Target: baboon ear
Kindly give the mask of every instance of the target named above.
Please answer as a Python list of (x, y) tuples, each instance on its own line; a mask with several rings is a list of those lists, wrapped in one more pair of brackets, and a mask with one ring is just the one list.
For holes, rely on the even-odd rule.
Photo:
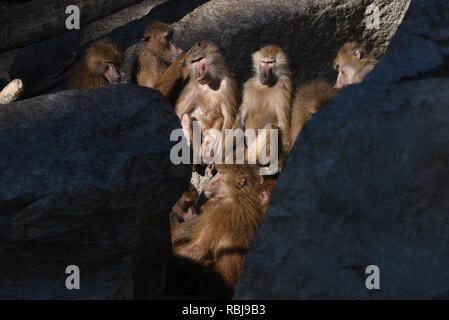
[(264, 180), (264, 178), (261, 174), (259, 178), (259, 183), (262, 184), (263, 184)]
[(362, 50), (360, 48), (356, 48), (353, 50), (353, 54), (359, 61), (362, 57), (363, 58)]
[(267, 191), (263, 191), (261, 195), (260, 196), (262, 203), (266, 203), (264, 202), (268, 201), (269, 195), (268, 197), (268, 193)]
[(239, 177), (238, 184), (239, 188), (240, 188), (245, 184), (246, 180), (244, 176), (240, 176), (242, 177)]

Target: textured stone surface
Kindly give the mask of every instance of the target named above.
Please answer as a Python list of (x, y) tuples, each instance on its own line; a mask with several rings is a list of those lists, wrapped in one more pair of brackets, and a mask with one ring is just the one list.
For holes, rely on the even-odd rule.
[[(171, 131), (179, 126), (179, 122), (165, 98), (157, 91), (130, 85), (120, 85), (102, 89), (83, 91), (68, 91), (21, 101), (0, 107), (0, 263), (0, 298), (62, 299), (79, 298), (133, 298), (132, 276), (137, 264), (149, 254), (153, 259), (147, 270), (147, 283), (138, 282), (140, 290), (146, 290), (147, 296), (160, 293), (163, 288), (165, 260), (169, 250), (169, 230), (167, 213), (188, 185), (191, 167), (172, 165), (169, 155), (173, 143), (169, 139)], [(81, 290), (65, 290), (65, 268), (73, 264), (81, 269)], [(139, 249), (139, 259), (135, 258)], [(135, 281), (143, 281), (138, 276)]]
[(140, 3), (97, 21), (82, 26), (80, 30), (74, 30), (41, 42), (0, 54), (0, 84), (2, 79), (9, 81), (15, 78), (20, 78), (25, 83), (27, 96), (32, 96), (46, 92), (53, 87), (59, 88), (62, 81), (67, 78), (67, 73), (70, 69), (83, 54), (85, 49), (94, 41), (105, 36), (110, 37), (125, 51), (133, 47), (139, 42), (146, 27), (150, 21), (155, 20), (171, 23), (177, 21), (206, 0), (156, 0), (146, 0)]
[[(130, 7), (143, 0), (98, 0), (94, 3), (81, 0), (41, 0), (39, 1), (30, 1), (20, 6), (10, 8), (7, 13), (0, 10), (0, 52), (5, 52), (20, 47), (26, 46), (52, 37), (70, 31), (66, 26), (67, 16), (66, 9), (70, 6), (75, 6), (79, 8), (80, 16), (80, 23), (87, 24), (101, 19), (128, 7)], [(158, 0), (151, 0), (154, 2)]]
[[(374, 299), (383, 298), (449, 298), (449, 215), (449, 67), (449, 30), (447, 24), (449, 17), (449, 3), (444, 0), (413, 0), (407, 13), (384, 58), (364, 83), (343, 89), (329, 106), (319, 111), (305, 127), (296, 144), (275, 189), (266, 217), (253, 242), (235, 298), (279, 299), (342, 298)], [(380, 290), (369, 291), (365, 287), (365, 268), (372, 264), (380, 267)]]
[[(221, 47), (228, 63), (235, 74), (240, 85), (249, 78), (251, 73), (251, 54), (265, 45), (276, 44), (282, 47), (289, 55), (295, 83), (301, 83), (320, 76), (335, 81), (336, 74), (332, 67), (332, 61), (339, 47), (345, 42), (352, 40), (365, 41), (369, 49), (376, 48), (372, 51), (378, 58), (383, 55), (400, 21), (408, 1), (398, 0), (394, 1), (388, 0), (304, 0), (300, 1), (288, 0), (212, 0), (193, 11), (176, 24), (175, 39), (184, 47), (189, 47), (197, 41), (212, 41)], [(370, 4), (375, 4), (380, 8), (381, 20), (380, 29), (367, 30), (365, 11)]]

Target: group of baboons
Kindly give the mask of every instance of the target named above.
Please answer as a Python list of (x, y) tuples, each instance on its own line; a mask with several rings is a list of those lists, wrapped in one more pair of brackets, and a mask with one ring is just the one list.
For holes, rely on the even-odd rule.
[[(303, 126), (317, 110), (326, 105), (343, 86), (360, 82), (373, 68), (378, 61), (358, 42), (348, 42), (340, 48), (334, 61), (334, 68), (339, 72), (336, 84), (332, 85), (323, 80), (317, 80), (298, 88), (293, 97), (292, 90), (292, 78), (286, 53), (277, 45), (269, 45), (252, 54), (254, 75), (244, 84), (242, 97), (218, 47), (211, 43), (198, 43), (185, 53), (173, 42), (173, 28), (169, 25), (153, 21), (147, 28), (142, 38), (143, 45), (138, 58), (137, 84), (159, 90), (174, 107), (174, 111), (179, 118), (187, 140), (191, 144), (193, 120), (200, 122), (202, 133), (211, 127), (224, 133), (224, 129), (279, 129), (279, 160), (281, 168)], [(236, 165), (217, 164), (212, 167), (216, 174), (204, 186), (201, 196), (192, 184), (174, 206), (170, 215), (173, 254), (193, 261), (200, 267), (195, 274), (200, 288), (206, 295), (214, 297), (231, 297), (238, 283), (248, 249), (255, 233), (264, 216), (277, 176), (260, 176), (258, 165)], [(120, 82), (119, 68), (124, 56), (118, 46), (109, 40), (103, 39), (93, 44), (75, 68), (67, 84), (69, 89), (86, 89), (102, 87)], [(212, 142), (206, 134), (201, 148)], [(267, 137), (257, 137), (258, 141), (269, 144)], [(245, 161), (250, 156), (245, 152)], [(206, 201), (199, 201), (205, 197)]]

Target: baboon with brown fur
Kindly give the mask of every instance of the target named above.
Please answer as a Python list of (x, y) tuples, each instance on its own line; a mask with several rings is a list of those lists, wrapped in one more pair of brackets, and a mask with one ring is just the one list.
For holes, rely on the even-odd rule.
[(293, 101), (291, 117), (290, 123), (291, 131), (289, 153), (305, 123), (321, 108), (327, 105), (334, 97), (342, 87), (352, 84), (361, 82), (366, 75), (373, 70), (377, 62), (374, 56), (370, 55), (367, 51), (364, 45), (354, 42), (348, 42), (340, 48), (334, 61), (334, 67), (339, 73), (334, 87), (322, 80), (316, 80), (309, 84), (298, 88)]
[[(197, 43), (189, 52), (186, 59), (186, 66), (189, 72), (189, 81), (183, 90), (176, 104), (175, 111), (181, 122), (181, 124), (189, 145), (191, 144), (193, 135), (193, 121), (198, 121), (201, 127), (201, 134), (203, 135), (207, 129), (215, 129), (223, 133), (225, 129), (231, 129), (234, 123), (237, 111), (238, 99), (237, 87), (232, 75), (228, 69), (218, 47), (211, 43)], [(214, 143), (217, 137), (210, 136), (206, 135), (202, 137), (204, 141), (200, 151), (203, 152), (208, 145)]]
[(92, 89), (104, 87), (110, 85), (120, 83), (120, 76), (118, 69), (123, 60), (123, 54), (120, 48), (112, 40), (105, 38), (93, 43), (87, 51), (85, 55), (72, 71), (71, 75), (66, 84), (66, 89)]
[(347, 42), (339, 50), (333, 64), (335, 70), (339, 72), (338, 77), (335, 84), (335, 88), (342, 88), (347, 85), (351, 84), (360, 83), (363, 79), (366, 76), (373, 70), (378, 61), (373, 55), (369, 54), (365, 46), (357, 42)]
[(138, 62), (137, 83), (142, 86), (154, 88), (161, 77), (168, 68), (178, 57), (183, 52), (182, 49), (177, 46), (173, 39), (173, 27), (165, 23), (157, 22), (151, 22), (145, 31), (142, 38), (142, 49), (139, 55)]
[(182, 257), (188, 258), (219, 275), (222, 283), (212, 280), (211, 273), (205, 273), (200, 284), (208, 296), (226, 298), (230, 298), (238, 283), (243, 267), (247, 252), (257, 229), (263, 217), (262, 207), (258, 195), (260, 184), (259, 170), (256, 166), (244, 165), (216, 165), (217, 173), (204, 187), (205, 196), (209, 199), (201, 208), (201, 214), (185, 223), (191, 230), (190, 241), (174, 248), (174, 253)]
[(253, 62), (254, 76), (244, 84), (243, 95), (242, 101), (236, 123), (236, 128), (252, 129), (256, 131), (259, 129), (267, 129), (267, 135), (258, 138), (253, 143), (258, 145), (258, 148), (248, 145), (248, 153), (246, 158), (256, 160), (261, 148), (265, 148), (266, 156), (270, 155), (269, 137), (270, 129), (276, 129), (280, 132), (278, 136), (280, 142), (278, 147), (279, 157), (279, 166), (282, 167), (285, 158), (287, 154), (290, 138), (289, 119), (291, 111), (291, 93), (292, 89), (291, 80), (291, 74), (288, 65), (288, 57), (280, 47), (273, 45), (269, 45), (252, 54)]

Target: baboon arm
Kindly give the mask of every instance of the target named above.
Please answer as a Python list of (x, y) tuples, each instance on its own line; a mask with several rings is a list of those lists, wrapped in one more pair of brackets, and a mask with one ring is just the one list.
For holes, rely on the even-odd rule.
[(195, 233), (193, 236), (194, 240), (188, 243), (183, 244), (176, 247), (175, 252), (176, 254), (184, 257), (189, 258), (195, 261), (199, 261), (203, 258), (207, 256), (209, 251), (209, 240), (207, 236), (203, 230), (195, 238)]
[(181, 119), (183, 115), (192, 112), (197, 102), (197, 97), (195, 88), (188, 85), (183, 91), (176, 105), (175, 111), (178, 117)]
[(287, 112), (279, 112), (278, 117), (278, 126), (281, 132), (280, 133), (282, 141), (282, 152), (286, 153), (288, 151), (290, 142), (289, 129), (289, 118)]
[(250, 102), (247, 96), (245, 94), (238, 114), (237, 119), (239, 123), (238, 124), (236, 120), (236, 125), (243, 129), (245, 126), (246, 120), (248, 116), (249, 111), (251, 106)]
[(230, 112), (230, 108), (234, 108), (225, 102), (221, 104), (221, 109), (224, 119), (223, 126), (222, 128), (224, 132), (224, 129), (232, 129), (234, 123), (233, 123), (235, 119), (233, 114)]
[(176, 61), (169, 66), (169, 67), (163, 74), (156, 84), (154, 88), (158, 90), (166, 97), (170, 97), (173, 93), (172, 91), (177, 88), (180, 81), (185, 82), (189, 76), (184, 72), (184, 68), (186, 57), (186, 52), (178, 57)]

